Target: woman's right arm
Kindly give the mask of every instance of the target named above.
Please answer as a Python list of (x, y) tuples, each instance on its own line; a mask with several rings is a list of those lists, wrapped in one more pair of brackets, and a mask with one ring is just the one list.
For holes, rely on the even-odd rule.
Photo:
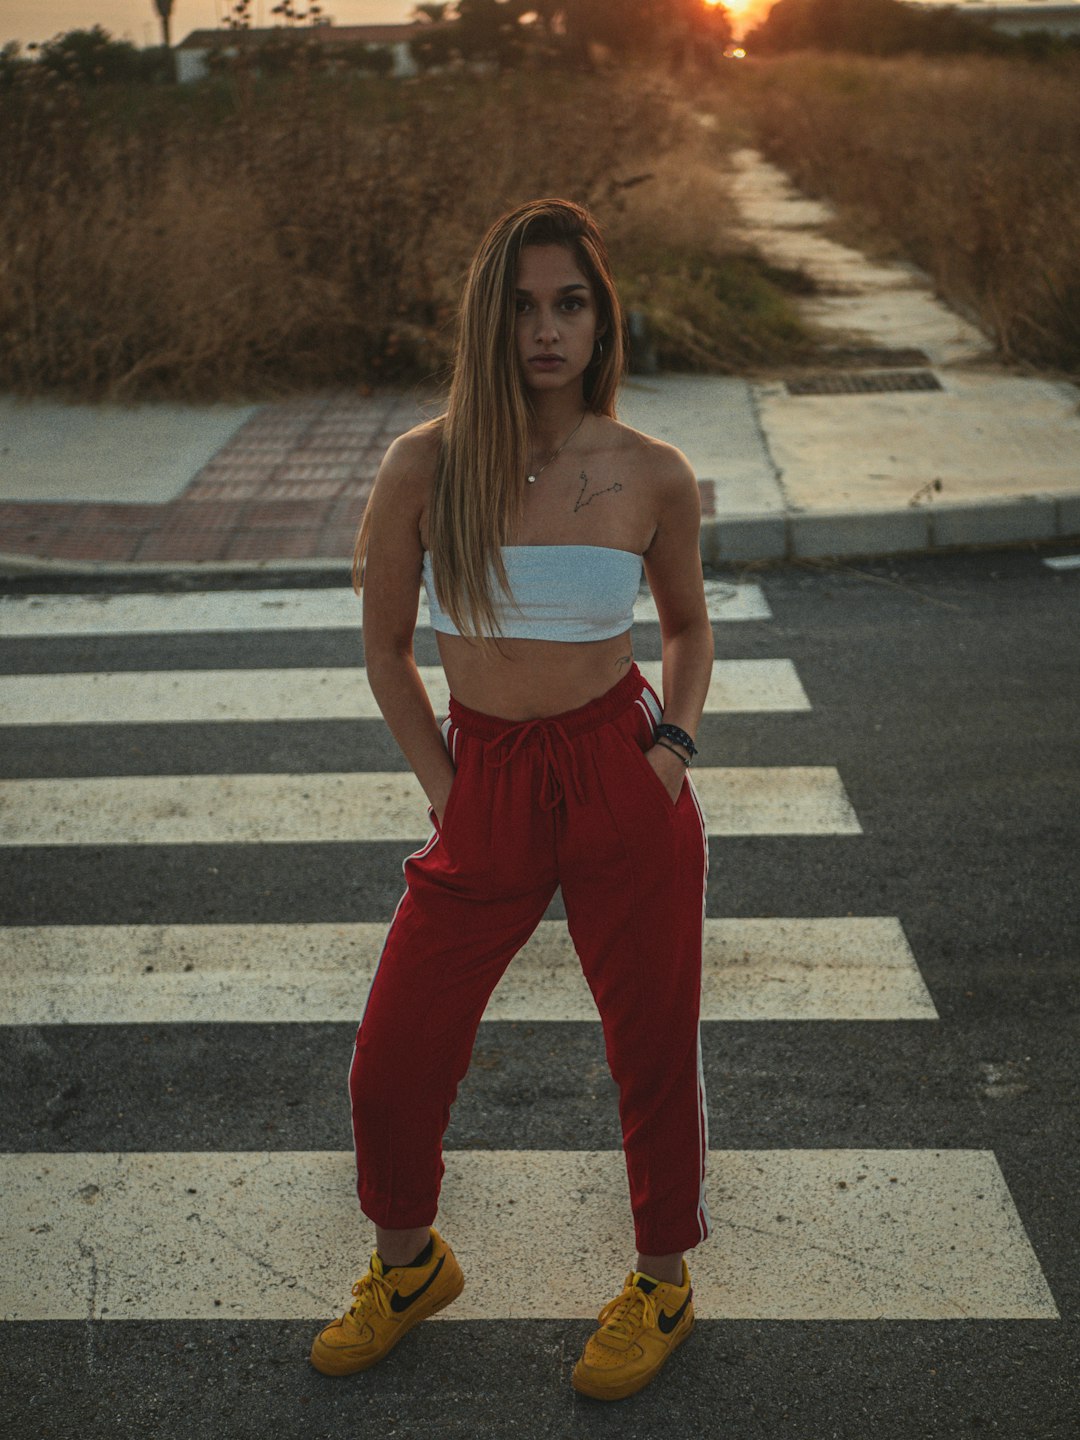
[(417, 616), (423, 556), (419, 527), (426, 477), (434, 463), (434, 450), (430, 437), (409, 434), (393, 442), (378, 472), (370, 498), (371, 524), (362, 591), (365, 663), (371, 689), (388, 726), (441, 821), (455, 771), (413, 656), (413, 638)]

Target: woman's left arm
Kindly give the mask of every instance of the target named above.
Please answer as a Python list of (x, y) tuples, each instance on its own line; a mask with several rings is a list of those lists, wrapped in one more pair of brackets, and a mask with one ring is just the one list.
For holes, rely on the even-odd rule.
[[(661, 502), (658, 524), (651, 543), (643, 558), (647, 579), (657, 607), (662, 641), (663, 721), (687, 732), (695, 742), (712, 675), (714, 640), (706, 606), (700, 550), (701, 495), (694, 471), (680, 451), (664, 445), (665, 461), (661, 482)], [(665, 738), (664, 745), (656, 744), (645, 753), (675, 801), (682, 787), (686, 766), (665, 747), (676, 743)]]

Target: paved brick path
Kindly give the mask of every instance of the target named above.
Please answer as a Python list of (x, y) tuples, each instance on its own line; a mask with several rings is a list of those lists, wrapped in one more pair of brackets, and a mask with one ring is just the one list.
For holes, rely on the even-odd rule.
[(364, 397), (349, 393), (305, 397), (268, 405), (244, 424), (176, 499), (166, 504), (4, 502), (0, 506), (0, 551), (30, 557), (89, 561), (180, 562), (333, 558), (351, 557), (356, 531), (381, 457), (393, 439), (418, 422), (417, 403), (411, 394)]
[[(422, 413), (413, 392), (363, 396), (351, 392), (299, 398), (267, 405), (247, 421), (173, 501), (164, 504), (134, 503), (0, 502), (0, 554), (64, 561), (158, 563), (348, 559), (378, 465), (391, 441), (417, 423), (424, 413), (439, 413), (434, 403)], [(703, 516), (714, 515), (714, 484), (701, 482)]]

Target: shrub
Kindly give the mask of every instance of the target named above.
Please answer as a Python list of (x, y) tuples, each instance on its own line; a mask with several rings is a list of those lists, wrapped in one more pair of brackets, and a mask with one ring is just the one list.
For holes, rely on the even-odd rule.
[[(477, 238), (501, 210), (524, 199), (555, 192), (591, 205), (610, 230), (616, 263), (627, 277), (666, 266), (663, 293), (640, 286), (630, 297), (658, 314), (669, 361), (727, 369), (742, 359), (722, 336), (754, 321), (745, 309), (703, 345), (723, 299), (723, 189), (699, 150), (706, 142), (684, 107), (644, 72), (625, 78), (512, 72), (492, 82), (468, 75), (401, 82), (298, 68), (260, 79), (243, 66), (194, 86), (152, 91), (131, 87), (92, 94), (33, 65), (0, 99), (0, 250), (6, 269), (0, 292), (0, 387), (22, 393), (64, 392), (84, 398), (259, 398), (308, 389), (433, 375), (448, 356), (459, 283)], [(791, 348), (791, 336), (775, 325), (758, 348), (776, 359)], [(683, 307), (692, 324), (680, 343), (678, 315)]]

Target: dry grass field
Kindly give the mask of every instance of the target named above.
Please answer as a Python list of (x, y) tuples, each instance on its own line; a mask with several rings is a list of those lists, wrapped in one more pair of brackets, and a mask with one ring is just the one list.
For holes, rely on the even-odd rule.
[(1080, 55), (1053, 64), (976, 56), (875, 59), (806, 52), (734, 67), (723, 90), (711, 100), (722, 115), (742, 106), (752, 123), (759, 146), (809, 195), (829, 198), (839, 209), (837, 236), (878, 254), (905, 255), (930, 274), (941, 296), (979, 324), (1005, 360), (1080, 376)]
[(1080, 62), (1050, 64), (973, 57), (876, 59), (805, 54), (729, 65), (715, 82), (682, 83), (643, 71), (588, 75), (533, 71), (493, 77), (443, 76), (404, 82), (303, 70), (259, 81), (242, 72), (189, 87), (107, 86), (89, 90), (35, 76), (0, 90), (0, 391), (84, 399), (263, 399), (323, 387), (438, 378), (450, 353), (453, 313), (465, 264), (482, 230), (505, 206), (542, 194), (562, 194), (591, 205), (605, 226), (626, 304), (647, 313), (664, 367), (748, 373), (817, 358), (816, 337), (800, 320), (792, 297), (808, 289), (806, 278), (773, 269), (732, 240), (724, 161), (732, 145), (755, 141), (805, 189), (838, 205), (840, 235), (876, 253), (907, 255), (931, 274), (941, 294), (982, 326), (1007, 360), (1080, 374)]
[(504, 207), (542, 194), (562, 194), (591, 205), (605, 225), (627, 301), (649, 311), (662, 364), (734, 371), (763, 359), (773, 364), (805, 355), (811, 343), (787, 295), (788, 277), (735, 252), (725, 240), (727, 201), (716, 164), (725, 142), (722, 130), (705, 130), (670, 85), (646, 75), (511, 74), (500, 78), (440, 77), (405, 83), (297, 72), (270, 81), (235, 75), (191, 87), (110, 87), (80, 92), (70, 84), (27, 83), (0, 96), (0, 390), (91, 400), (268, 398), (326, 386), (436, 377), (449, 355), (454, 307), (467, 259), (485, 227)]

